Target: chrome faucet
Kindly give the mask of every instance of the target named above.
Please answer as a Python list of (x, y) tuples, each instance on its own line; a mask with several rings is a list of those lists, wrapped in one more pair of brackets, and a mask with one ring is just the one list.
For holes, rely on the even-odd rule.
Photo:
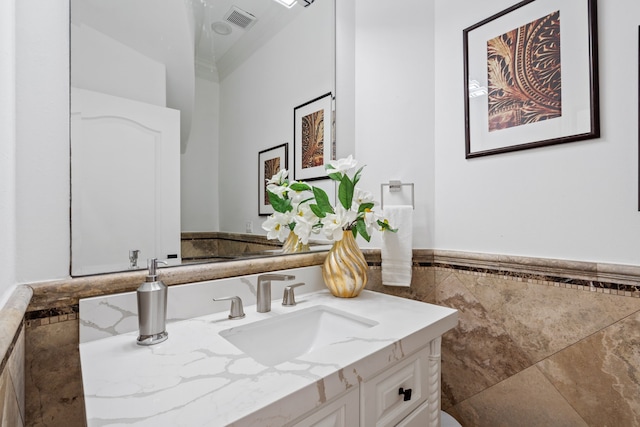
[(277, 281), (294, 280), (296, 276), (285, 274), (266, 274), (258, 276), (257, 289), (257, 312), (262, 313), (271, 311), (271, 281)]
[(236, 319), (240, 319), (245, 317), (245, 315), (241, 298), (238, 296), (232, 296), (228, 297), (218, 298), (213, 298), (213, 301), (226, 301), (231, 300), (230, 312), (228, 318), (232, 320)]
[(284, 306), (294, 306), (296, 305), (294, 289), (297, 287), (306, 285), (302, 282), (299, 283), (287, 286), (284, 288), (282, 304)]

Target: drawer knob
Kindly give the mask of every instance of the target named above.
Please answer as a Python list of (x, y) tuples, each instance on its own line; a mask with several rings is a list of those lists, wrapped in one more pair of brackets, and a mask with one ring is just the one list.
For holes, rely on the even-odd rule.
[(403, 395), (404, 396), (403, 400), (406, 401), (407, 401), (411, 400), (412, 390), (412, 389), (405, 389), (401, 387), (400, 389), (399, 387), (399, 395)]

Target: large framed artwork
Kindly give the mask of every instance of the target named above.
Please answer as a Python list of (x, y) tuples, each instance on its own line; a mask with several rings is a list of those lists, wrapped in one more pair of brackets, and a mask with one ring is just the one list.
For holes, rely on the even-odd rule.
[(321, 96), (294, 108), (294, 180), (310, 180), (327, 178), (324, 166), (335, 157), (332, 133), (332, 93), (327, 93)]
[(525, 0), (463, 30), (466, 158), (470, 158), (600, 137), (596, 0)]
[(288, 144), (286, 143), (259, 152), (259, 165), (258, 172), (259, 216), (265, 216), (274, 213), (274, 210), (270, 203), (267, 190), (267, 181), (274, 175), (282, 169), (288, 169)]

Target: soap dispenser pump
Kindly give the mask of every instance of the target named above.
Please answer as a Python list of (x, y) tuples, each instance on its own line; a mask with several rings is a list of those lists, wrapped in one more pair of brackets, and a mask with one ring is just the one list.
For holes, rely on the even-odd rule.
[(139, 329), (139, 335), (137, 339), (137, 344), (146, 346), (157, 344), (164, 341), (169, 337), (166, 331), (167, 287), (162, 281), (158, 280), (157, 269), (158, 263), (167, 264), (166, 262), (154, 259), (147, 259), (148, 273), (144, 283), (137, 290), (137, 298)]

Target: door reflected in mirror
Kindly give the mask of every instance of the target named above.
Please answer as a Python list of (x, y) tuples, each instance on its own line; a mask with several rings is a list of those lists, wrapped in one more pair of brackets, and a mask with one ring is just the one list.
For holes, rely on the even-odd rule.
[[(147, 258), (160, 258), (174, 265), (184, 262), (217, 262), (245, 256), (267, 256), (281, 253), (281, 243), (266, 240), (259, 211), (258, 153), (273, 146), (289, 144), (289, 164), (293, 166), (293, 108), (330, 91), (335, 97), (335, 0), (317, 0), (306, 7), (296, 5), (289, 9), (272, 0), (71, 0), (71, 74), (72, 276), (145, 268)], [(129, 255), (136, 250), (139, 260), (134, 264)]]

